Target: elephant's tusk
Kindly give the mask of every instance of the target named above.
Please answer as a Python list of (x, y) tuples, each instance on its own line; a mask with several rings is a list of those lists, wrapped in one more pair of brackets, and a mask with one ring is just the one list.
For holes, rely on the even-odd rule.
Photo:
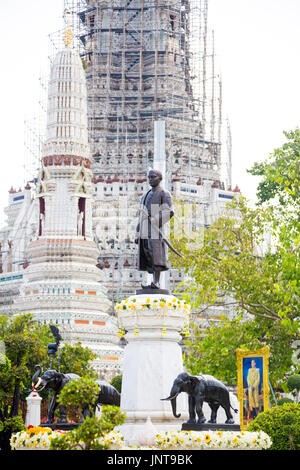
[(33, 385), (33, 389), (36, 390), (39, 386), (42, 380), (39, 376), (37, 383), (35, 384), (31, 384)]
[(179, 393), (177, 393), (173, 396), (170, 396), (164, 399), (161, 399), (161, 401), (170, 401), (176, 398), (177, 398), (177, 397)]
[(35, 388), (34, 391), (39, 392), (40, 392), (45, 388), (46, 384), (44, 385), (39, 389)]
[(32, 384), (33, 386), (33, 390), (35, 391), (41, 391), (45, 388), (46, 384), (46, 383), (38, 390), (38, 388), (40, 385), (42, 381), (42, 380), (43, 379), (39, 378), (36, 384), (37, 385)]

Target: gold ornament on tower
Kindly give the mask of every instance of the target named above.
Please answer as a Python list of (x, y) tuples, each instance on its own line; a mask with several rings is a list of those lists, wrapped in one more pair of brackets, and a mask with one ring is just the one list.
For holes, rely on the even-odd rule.
[(66, 46), (66, 47), (70, 47), (72, 44), (74, 39), (74, 35), (73, 31), (71, 27), (71, 22), (69, 18), (71, 14), (71, 11), (67, 9), (64, 14), (64, 18), (67, 25), (67, 28), (64, 34), (64, 38), (63, 39)]
[(66, 46), (66, 47), (70, 47), (72, 45), (74, 38), (74, 34), (70, 26), (66, 29), (66, 30), (64, 34), (64, 38), (63, 39)]

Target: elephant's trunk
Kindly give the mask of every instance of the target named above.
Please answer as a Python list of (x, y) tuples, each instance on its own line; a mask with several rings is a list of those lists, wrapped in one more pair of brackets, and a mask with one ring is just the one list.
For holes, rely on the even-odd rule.
[(176, 404), (177, 394), (175, 397), (171, 399), (171, 401), (172, 411), (175, 418), (180, 418), (181, 414), (176, 414)]
[(161, 400), (164, 401), (171, 401), (172, 410), (174, 417), (178, 418), (182, 415), (180, 414), (176, 414), (176, 399), (178, 395), (181, 392), (176, 391), (176, 393), (172, 388), (170, 396), (164, 399)]

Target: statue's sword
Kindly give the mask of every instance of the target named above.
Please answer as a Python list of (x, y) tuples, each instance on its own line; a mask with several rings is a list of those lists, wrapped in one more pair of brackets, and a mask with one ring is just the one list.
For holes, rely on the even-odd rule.
[[(182, 254), (178, 252), (164, 236), (160, 228), (159, 227), (155, 227), (158, 229), (159, 236), (160, 235), (162, 240), (171, 250), (172, 251), (177, 255), (182, 258), (183, 258)], [(144, 207), (141, 207), (142, 210), (145, 214), (150, 222), (151, 224), (151, 219), (149, 213), (148, 215), (148, 211), (146, 211)]]

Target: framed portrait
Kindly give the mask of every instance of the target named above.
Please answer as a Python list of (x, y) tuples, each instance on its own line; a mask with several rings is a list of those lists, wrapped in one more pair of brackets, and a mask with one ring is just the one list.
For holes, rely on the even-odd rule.
[(270, 350), (268, 346), (259, 350), (253, 351), (238, 349), (236, 350), (238, 379), (237, 390), (237, 395), (240, 405), (240, 426), (242, 430), (246, 429), (249, 423), (260, 413), (269, 407), (269, 391), (270, 393), (268, 376), (269, 356)]

